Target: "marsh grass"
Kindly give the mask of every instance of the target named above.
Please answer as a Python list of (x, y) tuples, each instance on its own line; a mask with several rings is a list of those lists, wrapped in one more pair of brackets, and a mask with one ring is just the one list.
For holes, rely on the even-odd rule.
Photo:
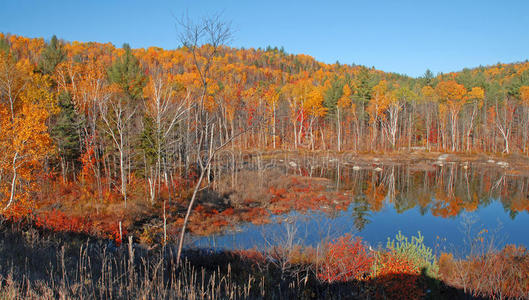
[(118, 247), (112, 240), (93, 239), (86, 236), (61, 233), (45, 232), (4, 223), (0, 231), (0, 299), (213, 299), (264, 299), (293, 298), (304, 299), (319, 298), (324, 294), (341, 295), (351, 295), (351, 289), (340, 286), (323, 286), (314, 276), (305, 262), (299, 263), (286, 270), (278, 263), (281, 259), (279, 250), (273, 255), (267, 256), (265, 260), (259, 261), (237, 252), (189, 249), (184, 254), (184, 261), (179, 268), (176, 264), (176, 248), (171, 245), (150, 250), (129, 240)]
[[(130, 239), (117, 246), (113, 240), (97, 239), (77, 234), (47, 232), (16, 224), (0, 223), (0, 299), (229, 299), (394, 299), (397, 294), (402, 296), (401, 282), (416, 282), (421, 295), (428, 299), (482, 299), (491, 294), (481, 288), (480, 293), (450, 281), (449, 276), (459, 275), (458, 263), (466, 266), (464, 262), (445, 259), (441, 269), (442, 280), (428, 276), (425, 272), (418, 274), (384, 274), (372, 278), (352, 279), (345, 281), (325, 281), (317, 277), (318, 265), (322, 263), (323, 249), (303, 247), (293, 242), (265, 249), (222, 251), (203, 249), (187, 249), (184, 253), (183, 264), (176, 266), (176, 248), (169, 243), (166, 247), (148, 248), (135, 243)], [(508, 282), (516, 282), (520, 288), (510, 294), (500, 294), (497, 299), (513, 298), (518, 299), (523, 298), (526, 277), (510, 272)], [(508, 253), (509, 260), (499, 260), (505, 265), (514, 265), (526, 252), (514, 249)], [(397, 283), (395, 291), (387, 289), (388, 283)], [(506, 272), (495, 272), (505, 279)], [(501, 286), (501, 279), (494, 284)], [(482, 266), (469, 261), (469, 264)]]
[(196, 259), (197, 253), (191, 253), (179, 269), (175, 264), (174, 249), (170, 246), (152, 252), (130, 241), (118, 247), (111, 240), (92, 240), (86, 237), (63, 234), (43, 234), (33, 229), (23, 230), (19, 228), (2, 229), (0, 243), (0, 299), (67, 299), (72, 298), (87, 299), (149, 299), (153, 298), (190, 299), (237, 299), (250, 297), (251, 288), (256, 280), (249, 275), (244, 281), (233, 274), (230, 261), (226, 261), (226, 268), (207, 268), (194, 265), (192, 259)]

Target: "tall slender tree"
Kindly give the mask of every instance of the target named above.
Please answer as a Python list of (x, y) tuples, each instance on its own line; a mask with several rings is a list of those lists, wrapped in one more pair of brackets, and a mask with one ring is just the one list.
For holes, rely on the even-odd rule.
[(130, 150), (130, 140), (132, 133), (131, 131), (133, 118), (138, 109), (146, 79), (141, 70), (140, 64), (136, 57), (132, 54), (132, 50), (128, 44), (123, 44), (124, 53), (110, 66), (108, 73), (109, 80), (115, 87), (115, 93), (104, 101), (99, 101), (101, 115), (104, 125), (105, 130), (111, 138), (119, 153), (119, 165), (121, 186), (120, 191), (123, 197), (126, 207), (127, 203), (127, 180), (128, 176), (127, 161)]

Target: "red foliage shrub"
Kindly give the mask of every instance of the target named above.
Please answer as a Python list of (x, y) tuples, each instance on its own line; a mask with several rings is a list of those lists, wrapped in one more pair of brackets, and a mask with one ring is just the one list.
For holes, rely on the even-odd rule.
[(119, 223), (113, 223), (105, 229), (106, 232), (107, 233), (103, 235), (107, 238), (114, 240), (118, 246), (122, 243), (122, 238), (126, 237), (127, 233), (127, 232), (126, 228), (122, 227), (121, 237), (120, 234), (119, 227)]
[(22, 202), (17, 202), (11, 205), (8, 209), (1, 212), (1, 215), (8, 220), (12, 221), (13, 222), (20, 222), (26, 219), (32, 212), (31, 205), (25, 202), (20, 201)]
[(424, 295), (424, 291), (419, 285), (418, 281), (420, 273), (419, 268), (412, 263), (409, 259), (404, 256), (399, 255), (393, 251), (387, 252), (378, 252), (374, 273), (377, 290), (376, 298), (389, 299), (421, 299)]
[(230, 216), (234, 215), (235, 211), (233, 208), (230, 207), (228, 208), (227, 209), (223, 211), (223, 215), (226, 216)]
[(327, 282), (344, 281), (355, 279), (362, 279), (368, 275), (372, 267), (374, 259), (369, 253), (367, 248), (362, 242), (361, 238), (357, 237), (353, 238), (351, 235), (347, 234), (328, 244), (328, 249), (322, 265), (318, 271), (318, 278)]
[(35, 225), (41, 228), (51, 230), (57, 232), (67, 232), (89, 234), (93, 234), (105, 238), (114, 240), (119, 245), (122, 241), (122, 237), (126, 237), (127, 233), (125, 226), (122, 226), (121, 235), (120, 237), (119, 222), (114, 221), (100, 222), (102, 220), (96, 220), (89, 216), (74, 216), (68, 215), (61, 211), (55, 209), (51, 211), (43, 211), (35, 217)]
[(35, 224), (39, 227), (48, 229), (59, 232), (89, 233), (91, 226), (91, 222), (85, 217), (72, 216), (68, 216), (62, 212), (58, 210), (51, 210), (53, 211), (44, 212), (37, 216)]

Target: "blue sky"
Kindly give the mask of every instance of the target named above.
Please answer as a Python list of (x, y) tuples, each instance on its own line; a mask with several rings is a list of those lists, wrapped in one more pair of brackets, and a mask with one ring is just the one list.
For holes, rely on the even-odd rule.
[(166, 0), (162, 1), (110, 0), (77, 1), (73, 0), (0, 0), (0, 32), (50, 39), (53, 34), (66, 40), (110, 42), (120, 47), (125, 41), (135, 48), (155, 46), (171, 49), (179, 46), (175, 18), (187, 14), (193, 19), (221, 12), (225, 20), (230, 21), (234, 30), (234, 38), (230, 45), (236, 47), (254, 48), (269, 46), (283, 46), (288, 53), (307, 54), (327, 63), (353, 63), (376, 67), (381, 70), (419, 76), (429, 67), (434, 73), (455, 71), (468, 67), (494, 64), (498, 62), (514, 62), (529, 59), (529, 1), (396, 1), (274, 1), (232, 1), (228, 0), (202, 1)]

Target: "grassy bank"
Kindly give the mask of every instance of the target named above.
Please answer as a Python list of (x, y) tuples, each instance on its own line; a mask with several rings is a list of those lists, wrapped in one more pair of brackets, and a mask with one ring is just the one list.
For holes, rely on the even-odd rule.
[[(390, 248), (369, 250), (360, 239), (345, 236), (316, 249), (297, 247), (286, 248), (276, 247), (265, 251), (249, 250), (215, 252), (197, 249), (185, 251), (185, 264), (179, 267), (175, 265), (174, 249), (171, 245), (150, 249), (131, 242), (117, 246), (113, 240), (93, 239), (87, 236), (64, 233), (43, 232), (30, 227), (4, 223), (0, 232), (0, 299), (68, 299), (72, 298), (85, 299), (288, 299), (398, 299), (464, 299), (493, 297), (497, 299), (522, 299), (529, 294), (529, 256), (523, 248), (507, 248), (501, 251), (467, 258), (462, 260), (445, 253), (439, 259), (417, 251), (421, 246), (414, 240), (404, 243), (398, 236)], [(417, 247), (408, 248), (404, 246), (414, 243)]]

